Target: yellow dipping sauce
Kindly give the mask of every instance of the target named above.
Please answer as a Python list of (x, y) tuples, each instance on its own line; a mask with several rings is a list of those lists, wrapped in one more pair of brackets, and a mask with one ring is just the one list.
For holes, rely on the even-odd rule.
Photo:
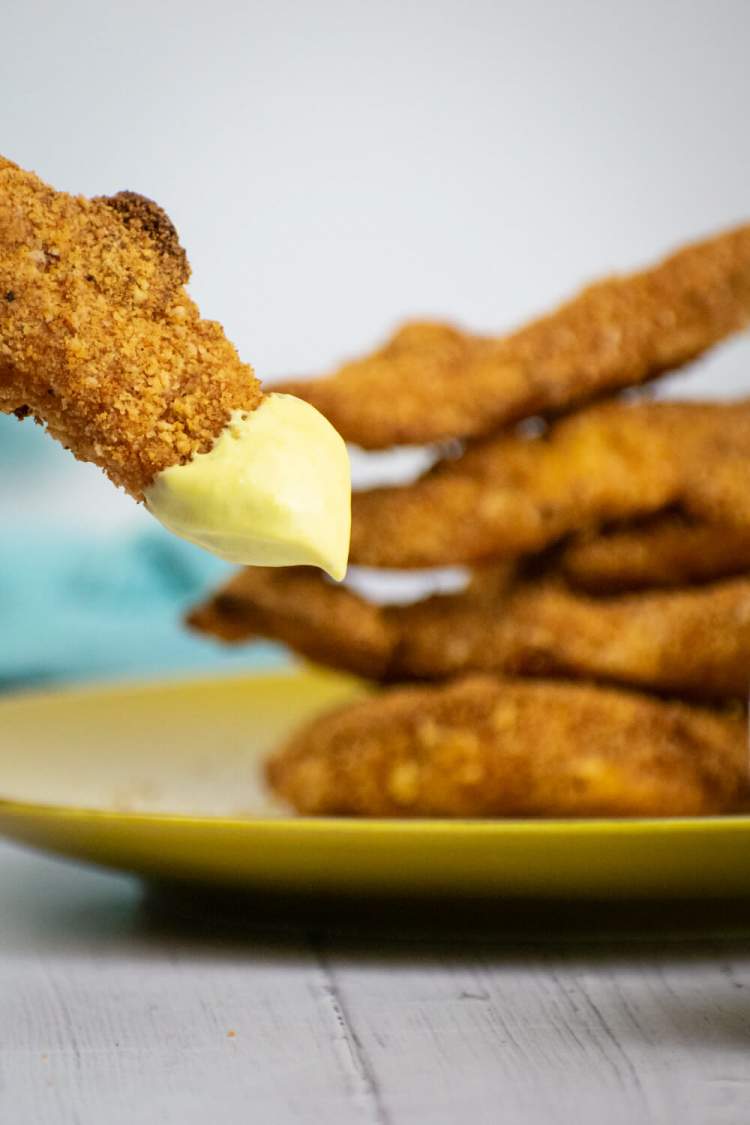
[(348, 560), (351, 514), (351, 487), (349, 459), (345, 443), (330, 423), (314, 407), (291, 395), (270, 392), (253, 412), (235, 411), (210, 452), (195, 455), (190, 462), (163, 470), (145, 493), (148, 510), (170, 531), (233, 563), (264, 566), (317, 565), (338, 581), (344, 577)]

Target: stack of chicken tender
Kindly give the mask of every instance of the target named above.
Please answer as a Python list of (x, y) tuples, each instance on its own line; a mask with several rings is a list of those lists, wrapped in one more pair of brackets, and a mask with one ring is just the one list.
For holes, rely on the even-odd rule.
[(192, 626), (234, 644), (260, 636), (280, 640), (305, 657), (373, 680), (379, 689), (296, 732), (268, 763), (272, 788), (302, 813), (377, 816), (612, 816), (713, 814), (736, 810), (748, 800), (746, 700), (750, 681), (750, 402), (659, 402), (631, 390), (684, 366), (750, 323), (750, 224), (682, 249), (649, 270), (593, 284), (556, 311), (505, 337), (490, 340), (440, 324), (408, 324), (380, 349), (327, 377), (283, 386), (317, 406), (349, 441), (367, 449), (431, 444), (447, 454), (416, 482), (354, 493), (351, 562), (359, 566), (403, 570), (460, 566), (468, 569), (466, 589), (408, 604), (379, 605), (307, 568), (245, 570), (189, 617)]

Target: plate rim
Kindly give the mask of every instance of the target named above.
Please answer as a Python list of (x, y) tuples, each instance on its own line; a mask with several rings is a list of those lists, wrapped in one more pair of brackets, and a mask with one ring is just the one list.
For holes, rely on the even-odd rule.
[(85, 820), (140, 824), (144, 823), (263, 831), (268, 833), (281, 832), (338, 834), (353, 831), (359, 834), (419, 834), (424, 832), (471, 835), (555, 835), (563, 832), (567, 835), (595, 835), (604, 831), (621, 835), (696, 832), (713, 834), (726, 829), (750, 828), (750, 814), (744, 813), (684, 817), (562, 818), (442, 818), (297, 816), (293, 814), (276, 816), (218, 816), (162, 812), (145, 812), (28, 802), (0, 798), (0, 820), (5, 816), (46, 820)]

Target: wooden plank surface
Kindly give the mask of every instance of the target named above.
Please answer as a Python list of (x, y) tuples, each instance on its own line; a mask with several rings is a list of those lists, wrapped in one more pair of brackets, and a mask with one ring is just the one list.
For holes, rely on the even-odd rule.
[(553, 929), (524, 937), (485, 933), (476, 940), (397, 936), (398, 923), (354, 938), (338, 936), (323, 924), (291, 926), (274, 934), (205, 917), (165, 918), (142, 900), (137, 883), (44, 859), (2, 844), (0, 851), (0, 1121), (9, 1125), (199, 1125), (216, 1120), (337, 1125), (481, 1125), (498, 1122), (532, 1125), (746, 1125), (750, 1118), (750, 945), (748, 941), (558, 938)]

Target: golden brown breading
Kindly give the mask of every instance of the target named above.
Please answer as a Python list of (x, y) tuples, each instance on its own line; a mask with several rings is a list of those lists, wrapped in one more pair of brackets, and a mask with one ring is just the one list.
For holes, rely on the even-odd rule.
[(501, 339), (480, 338), (444, 324), (417, 323), (407, 325), (373, 355), (348, 363), (330, 377), (284, 384), (283, 388), (306, 399), (323, 412), (346, 439), (370, 449), (397, 444), (422, 444), (453, 437), (477, 437), (531, 415), (555, 413), (604, 394), (641, 383), (683, 365), (750, 322), (750, 224), (686, 247), (645, 272), (603, 280), (589, 287), (558, 310)]
[(661, 816), (712, 814), (731, 810), (742, 797), (747, 780), (745, 718), (650, 699), (642, 695), (586, 686), (497, 680), (490, 677), (473, 677), (446, 686), (391, 689), (318, 718), (299, 731), (269, 761), (267, 771), (271, 786), (300, 813), (313, 815), (494, 817)]
[(234, 409), (254, 410), (262, 395), (251, 368), (242, 363), (218, 324), (203, 320), (183, 288), (190, 271), (169, 218), (155, 204), (131, 193), (89, 200), (54, 191), (35, 176), (0, 158), (0, 411), (33, 416), (81, 459), (95, 462), (138, 499), (159, 471), (210, 449)]
[(423, 607), (428, 618), (433, 606), (435, 614), (450, 613), (455, 605), (461, 615), (498, 604), (504, 593), (513, 588), (515, 567), (498, 565), (476, 572), (466, 590), (456, 596), (441, 595), (413, 605), (384, 606), (372, 603), (344, 585), (333, 585), (312, 567), (265, 568), (257, 567), (240, 570), (214, 595), (191, 611), (187, 618), (188, 626), (229, 643), (244, 643), (258, 636), (282, 642), (308, 659), (373, 679), (383, 680), (410, 675), (397, 658), (405, 623)]
[(676, 505), (699, 521), (750, 529), (750, 400), (733, 403), (615, 403), (594, 407), (558, 422), (543, 437), (499, 436), (475, 445), (457, 459), (440, 462), (414, 484), (360, 492), (353, 496), (351, 562), (368, 566), (414, 568), (515, 557), (543, 549), (568, 534), (650, 514)]
[(230, 643), (242, 643), (258, 636), (282, 642), (312, 660), (376, 679), (384, 678), (398, 637), (382, 609), (345, 587), (320, 580), (321, 573), (310, 567), (265, 568), (254, 567), (241, 570), (216, 594), (189, 614), (187, 622), (192, 628)]
[(638, 593), (605, 599), (576, 594), (554, 582), (520, 583), (514, 593), (491, 606), (486, 604), (463, 605), (455, 596), (447, 606), (432, 599), (399, 612), (401, 634), (391, 678), (442, 678), (472, 670), (524, 676), (566, 677), (635, 686), (666, 693), (706, 699), (746, 697), (750, 683), (750, 580), (742, 577), (695, 589)]
[(563, 574), (574, 587), (594, 593), (605, 594), (657, 587), (675, 587), (697, 582), (705, 582), (750, 571), (750, 529), (725, 527), (693, 522), (677, 514), (655, 517), (646, 522), (575, 539), (561, 550), (558, 561)]
[(552, 579), (510, 581), (505, 570), (494, 588), (486, 575), (462, 593), (432, 597), (409, 605), (376, 606), (344, 587), (336, 587), (310, 568), (280, 570), (258, 568), (245, 570), (189, 618), (191, 626), (234, 642), (260, 636), (282, 641), (307, 658), (377, 680), (442, 679), (476, 670), (518, 676), (568, 677), (635, 686), (698, 698), (745, 697), (750, 686), (750, 577), (732, 579), (692, 589), (643, 592), (603, 599), (574, 592)]

